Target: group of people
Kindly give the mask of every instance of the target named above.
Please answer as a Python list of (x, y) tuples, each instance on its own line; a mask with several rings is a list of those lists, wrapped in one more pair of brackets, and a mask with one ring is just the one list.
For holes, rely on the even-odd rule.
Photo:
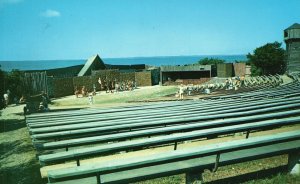
[(38, 111), (43, 112), (43, 111), (47, 111), (49, 110), (48, 105), (49, 101), (50, 101), (47, 94), (43, 92), (42, 91), (41, 98), (39, 106)]
[[(114, 80), (103, 79), (103, 81), (99, 76), (98, 83), (100, 91), (104, 91), (107, 93), (117, 93), (120, 91), (132, 91), (132, 90), (137, 88), (136, 83), (135, 81), (125, 80), (127, 81), (118, 82), (116, 79)], [(97, 88), (95, 83), (93, 86), (93, 89), (88, 90), (86, 86), (77, 87), (76, 85), (74, 95), (75, 93), (76, 98), (80, 97), (88, 97), (89, 101), (89, 104), (93, 104), (93, 96), (97, 95), (96, 94)]]
[(192, 95), (193, 88), (193, 85), (184, 86), (182, 83), (179, 87), (178, 93), (179, 99), (183, 99), (183, 96), (185, 92), (188, 96), (190, 96)]
[[(116, 93), (120, 91), (133, 91), (131, 90), (138, 88), (136, 87), (136, 83), (135, 81), (125, 80), (127, 81), (118, 82), (116, 79), (111, 81), (112, 80), (105, 80), (107, 79), (102, 80), (99, 76), (98, 82), (100, 91), (104, 91), (107, 93)], [(74, 93), (77, 99), (78, 98), (80, 94), (83, 97), (88, 97), (90, 94), (94, 96), (95, 94), (96, 96), (96, 86), (94, 83), (93, 88), (93, 89), (89, 91), (86, 87), (87, 86), (78, 87), (77, 85), (75, 88), (75, 93)]]
[(104, 90), (107, 93), (116, 93), (120, 91), (131, 91), (136, 88), (136, 83), (137, 82), (128, 80), (120, 82), (119, 83), (116, 79), (114, 80), (110, 80), (106, 79), (102, 80), (99, 76), (98, 83), (100, 86), (100, 91)]
[(87, 97), (88, 95), (88, 91), (86, 87), (84, 86), (83, 86), (80, 88), (76, 86), (75, 89), (75, 95), (77, 99), (81, 93), (82, 97)]
[(15, 94), (14, 96), (8, 88), (6, 91), (0, 99), (1, 101), (0, 109), (6, 108), (9, 104), (18, 104), (20, 103), (18, 98)]
[(226, 79), (225, 84), (225, 89), (228, 90), (235, 89), (236, 91), (239, 87), (243, 87), (244, 85), (244, 79), (243, 75), (242, 77), (236, 76), (238, 77), (230, 78)]

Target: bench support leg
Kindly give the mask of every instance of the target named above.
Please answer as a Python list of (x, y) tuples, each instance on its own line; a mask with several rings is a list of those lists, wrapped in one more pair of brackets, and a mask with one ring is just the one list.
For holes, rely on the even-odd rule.
[(194, 172), (190, 172), (186, 173), (186, 184), (202, 184), (203, 182), (203, 177), (202, 175), (203, 171), (198, 172), (192, 171)]
[(174, 150), (177, 150), (177, 142), (175, 142), (174, 146)]
[(250, 130), (249, 129), (246, 133), (246, 139), (248, 139), (250, 134)]
[(96, 176), (97, 180), (97, 184), (101, 184), (101, 180), (100, 175), (98, 172)]
[(288, 171), (292, 174), (300, 175), (300, 152), (296, 153), (298, 152), (293, 152), (295, 153), (290, 153), (288, 156)]
[(218, 153), (216, 157), (216, 160), (214, 168), (213, 167), (212, 172), (216, 172), (218, 168), (220, 157), (220, 153)]

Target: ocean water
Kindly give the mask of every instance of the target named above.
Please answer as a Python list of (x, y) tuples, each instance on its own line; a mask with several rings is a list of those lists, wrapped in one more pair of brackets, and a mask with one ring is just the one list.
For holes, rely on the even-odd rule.
[[(140, 64), (144, 64), (153, 66), (170, 65), (181, 65), (197, 63), (201, 59), (206, 57), (211, 58), (216, 58), (225, 60), (226, 62), (243, 61), (247, 61), (246, 55), (201, 55), (199, 56), (170, 56), (148, 57), (142, 57), (120, 58), (102, 58), (105, 64), (127, 65)], [(58, 68), (67, 67), (71, 66), (84, 64), (86, 61), (86, 59), (80, 59), (78, 60), (47, 60), (25, 61), (0, 61), (0, 65), (2, 70), (7, 71), (11, 71), (12, 69), (25, 70), (44, 70)]]

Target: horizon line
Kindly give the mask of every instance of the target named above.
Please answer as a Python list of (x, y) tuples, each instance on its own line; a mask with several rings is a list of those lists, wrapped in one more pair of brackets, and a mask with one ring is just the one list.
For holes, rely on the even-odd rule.
[(5, 62), (16, 61), (47, 61), (64, 60), (85, 60), (89, 59), (89, 58), (97, 55), (102, 59), (115, 59), (132, 58), (132, 59), (139, 58), (151, 58), (168, 57), (193, 57), (202, 56), (200, 57), (207, 56), (231, 56), (244, 55), (246, 56), (248, 54), (212, 54), (194, 55), (168, 55), (150, 56), (135, 56), (117, 57), (102, 57), (98, 54), (95, 54), (85, 59), (81, 58), (82, 59), (33, 59), (15, 60), (0, 60), (0, 62), (7, 61)]

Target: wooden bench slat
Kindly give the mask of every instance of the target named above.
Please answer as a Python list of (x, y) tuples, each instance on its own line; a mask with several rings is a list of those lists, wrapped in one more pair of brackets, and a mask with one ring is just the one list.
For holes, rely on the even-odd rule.
[(120, 140), (133, 138), (145, 136), (150, 136), (164, 133), (164, 134), (168, 133), (172, 133), (186, 131), (204, 129), (215, 127), (219, 127), (231, 125), (240, 124), (248, 122), (259, 121), (266, 119), (283, 118), (283, 117), (292, 116), (298, 115), (300, 113), (300, 109), (296, 110), (292, 110), (267, 114), (250, 116), (238, 118), (233, 118), (222, 120), (218, 120), (203, 122), (184, 125), (170, 126), (172, 127), (155, 128), (147, 130), (144, 130), (129, 132), (114, 134), (99, 136), (80, 138), (53, 142), (49, 142), (37, 145), (35, 146), (39, 149), (53, 149), (69, 147), (82, 145), (103, 142), (116, 141), (120, 141)]
[(84, 148), (75, 150), (71, 150), (67, 152), (63, 152), (39, 156), (40, 163), (42, 164), (60, 161), (71, 160), (82, 158), (86, 156), (91, 156), (106, 153), (110, 153), (132, 149), (142, 148), (147, 146), (160, 145), (168, 143), (172, 143), (186, 140), (190, 140), (198, 138), (201, 138), (209, 136), (216, 136), (231, 133), (243, 131), (254, 130), (269, 127), (275, 127), (279, 125), (287, 125), (296, 123), (300, 123), (300, 116), (298, 117), (288, 118), (272, 120), (239, 125), (235, 125), (217, 128), (213, 128), (205, 130), (202, 130), (185, 133), (152, 138), (144, 139), (140, 140), (128, 141), (123, 142), (92, 147), (93, 148)]
[(194, 111), (209, 112), (217, 108), (222, 108), (226, 107), (226, 108), (230, 105), (234, 105), (239, 104), (242, 102), (243, 104), (250, 103), (253, 101), (258, 101), (267, 103), (272, 101), (272, 99), (263, 100), (247, 99), (249, 100), (227, 101), (218, 102), (217, 105), (195, 102), (198, 104), (196, 106), (192, 105), (186, 106), (189, 108), (174, 108), (165, 110), (164, 108), (154, 111), (146, 110), (148, 111), (130, 111), (131, 113), (121, 113), (100, 114), (102, 115), (97, 114), (97, 116), (93, 116), (93, 118), (88, 118), (91, 116), (85, 115), (81, 117), (74, 117), (71, 119), (67, 119), (63, 118), (62, 120), (58, 120), (54, 119), (48, 122), (42, 121), (39, 123), (27, 123), (28, 125), (31, 129), (36, 128), (54, 126), (64, 125), (71, 124), (76, 124), (95, 121), (101, 121), (122, 119), (124, 122), (125, 118), (126, 120), (130, 118), (142, 118), (147, 119), (144, 117), (154, 117), (152, 116), (159, 117), (156, 115), (164, 115), (165, 117), (174, 115), (174, 113), (179, 113), (185, 111)]
[(242, 112), (237, 112), (225, 114), (217, 114), (197, 117), (185, 118), (179, 118), (176, 120), (165, 120), (157, 121), (146, 123), (137, 123), (121, 125), (116, 125), (104, 127), (98, 127), (82, 129), (65, 131), (46, 133), (32, 135), (33, 140), (34, 139), (50, 139), (63, 137), (81, 134), (86, 134), (94, 132), (100, 133), (101, 132), (105, 133), (106, 132), (113, 131), (128, 130), (136, 128), (150, 127), (166, 125), (172, 124), (189, 123), (199, 121), (226, 118), (236, 117), (247, 116), (260, 113), (264, 113), (281, 110), (300, 107), (300, 103), (295, 103), (290, 104), (288, 105), (274, 106), (272, 107), (254, 110)]
[[(135, 182), (147, 179), (152, 179), (160, 177), (173, 175), (185, 173), (191, 170), (199, 171), (205, 169), (210, 169), (214, 167), (215, 161), (215, 155), (200, 158), (192, 159), (171, 163), (152, 166), (135, 169), (107, 174), (101, 175), (101, 181), (103, 184), (107, 184), (126, 183)], [(269, 157), (284, 154), (292, 151), (299, 150), (300, 140), (297, 140), (284, 143), (280, 143), (272, 145), (248, 149), (225, 153), (221, 155), (219, 163), (221, 166), (249, 161), (257, 159)], [(96, 177), (90, 177), (74, 180), (55, 182), (57, 184), (96, 184)]]
[(175, 112), (168, 114), (163, 114), (163, 112), (159, 115), (155, 116), (141, 117), (134, 119), (125, 119), (120, 121), (120, 119), (94, 122), (89, 122), (67, 125), (65, 125), (50, 127), (34, 128), (30, 127), (30, 132), (34, 134), (63, 131), (96, 127), (102, 127), (112, 125), (116, 125), (121, 123), (124, 124), (129, 124), (141, 122), (147, 122), (164, 120), (168, 117), (169, 121), (173, 120), (177, 120), (179, 118), (188, 118), (192, 116), (190, 115), (197, 116), (206, 116), (210, 115), (217, 114), (221, 115), (222, 114), (238, 112), (247, 111), (264, 108), (278, 106), (282, 105), (300, 103), (300, 99), (292, 99), (287, 99), (289, 100), (284, 99), (273, 101), (266, 101), (251, 103), (243, 103), (239, 105), (235, 105), (234, 107), (228, 109), (228, 106), (225, 110), (224, 107), (207, 110), (195, 110), (187, 108), (181, 112), (174, 114)]
[(129, 160), (117, 160), (106, 163), (100, 165), (94, 164), (72, 168), (58, 170), (48, 171), (48, 178), (58, 179), (63, 178), (70, 178), (82, 175), (93, 174), (100, 173), (98, 174), (103, 174), (121, 171), (143, 167), (179, 161), (211, 155), (219, 153), (224, 153), (239, 150), (261, 146), (273, 144), (282, 142), (286, 142), (300, 139), (300, 131), (291, 131), (289, 132), (281, 133), (272, 135), (250, 138), (251, 139), (233, 141), (217, 144), (213, 144), (205, 146), (194, 148), (163, 153), (149, 156), (141, 158), (133, 158)]

